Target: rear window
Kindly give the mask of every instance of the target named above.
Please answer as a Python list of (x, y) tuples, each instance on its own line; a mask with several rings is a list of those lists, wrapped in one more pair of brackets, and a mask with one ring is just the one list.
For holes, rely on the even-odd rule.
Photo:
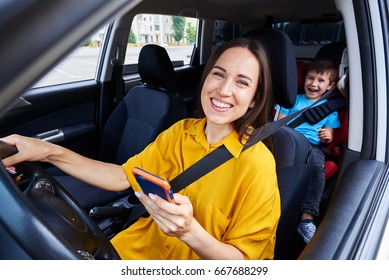
[(213, 43), (213, 49), (214, 49), (221, 45), (225, 42), (233, 39), (242, 35), (243, 35), (242, 30), (242, 26), (239, 24), (235, 24), (235, 23), (222, 20), (216, 20), (214, 24)]
[(290, 38), (293, 43), (295, 49), (296, 57), (300, 59), (305, 59), (309, 60), (313, 58), (321, 46), (334, 42), (346, 42), (345, 37), (345, 33), (343, 21), (335, 21), (337, 22), (315, 23), (289, 22), (285, 22), (273, 24), (273, 28), (280, 30), (286, 33)]

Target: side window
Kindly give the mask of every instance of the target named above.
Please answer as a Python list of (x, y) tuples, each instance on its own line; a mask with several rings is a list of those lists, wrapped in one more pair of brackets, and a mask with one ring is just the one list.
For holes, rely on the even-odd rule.
[(124, 73), (128, 74), (137, 72), (137, 66), (140, 49), (147, 44), (157, 44), (165, 47), (174, 66), (181, 66), (190, 64), (192, 55), (197, 39), (197, 34), (198, 20), (194, 18), (174, 16), (150, 14), (139, 14), (134, 17), (129, 36), (126, 54)]
[(333, 42), (345, 42), (345, 34), (343, 21), (336, 21), (338, 22), (316, 23), (286, 22), (273, 24), (273, 28), (280, 30), (286, 33), (291, 39), (293, 43), (295, 49), (296, 57), (302, 59), (312, 59), (320, 48), (324, 45)]
[(106, 30), (106, 26), (101, 28), (80, 46), (61, 62), (57, 65), (46, 75), (31, 88), (48, 86), (67, 83), (94, 79), (96, 71), (98, 59)]

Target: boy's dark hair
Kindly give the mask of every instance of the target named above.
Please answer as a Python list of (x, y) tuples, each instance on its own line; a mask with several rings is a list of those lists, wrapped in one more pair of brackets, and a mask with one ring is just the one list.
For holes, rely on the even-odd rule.
[(336, 65), (333, 61), (329, 60), (325, 60), (321, 59), (322, 60), (316, 60), (311, 63), (308, 67), (306, 73), (310, 72), (308, 71), (313, 71), (317, 73), (322, 74), (326, 72), (330, 72), (330, 82), (336, 82), (338, 78), (338, 65)]

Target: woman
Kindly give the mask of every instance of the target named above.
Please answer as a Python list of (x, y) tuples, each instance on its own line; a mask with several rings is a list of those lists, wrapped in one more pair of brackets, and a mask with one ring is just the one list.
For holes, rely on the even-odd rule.
[[(7, 168), (25, 160), (49, 162), (71, 175), (97, 187), (108, 190), (121, 191), (131, 186), (150, 214), (149, 218), (141, 218), (127, 229), (121, 232), (111, 240), (113, 244), (123, 259), (273, 259), (276, 230), (280, 213), (280, 203), (273, 155), (262, 142), (241, 153), (249, 134), (253, 132), (267, 121), (271, 90), (270, 72), (265, 50), (259, 42), (243, 38), (238, 38), (219, 47), (210, 59), (204, 71), (201, 95), (200, 118), (180, 121), (159, 135), (155, 141), (148, 146), (139, 154), (131, 158), (122, 166), (101, 162), (86, 158), (62, 147), (32, 139), (18, 136), (9, 136), (2, 140), (17, 146), (19, 153), (2, 161)], [(221, 145), (225, 145), (234, 157), (173, 196), (177, 204), (172, 204), (153, 194), (147, 196), (142, 193), (131, 172), (133, 167), (139, 167), (170, 181), (194, 163)]]

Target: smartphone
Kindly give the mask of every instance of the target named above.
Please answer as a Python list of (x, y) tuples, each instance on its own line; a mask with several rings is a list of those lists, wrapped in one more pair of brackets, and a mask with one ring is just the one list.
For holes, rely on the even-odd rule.
[(147, 194), (152, 193), (157, 195), (172, 203), (175, 203), (172, 189), (168, 181), (142, 169), (137, 167), (132, 168), (132, 172), (136, 179), (139, 185), (143, 192), (143, 193)]

